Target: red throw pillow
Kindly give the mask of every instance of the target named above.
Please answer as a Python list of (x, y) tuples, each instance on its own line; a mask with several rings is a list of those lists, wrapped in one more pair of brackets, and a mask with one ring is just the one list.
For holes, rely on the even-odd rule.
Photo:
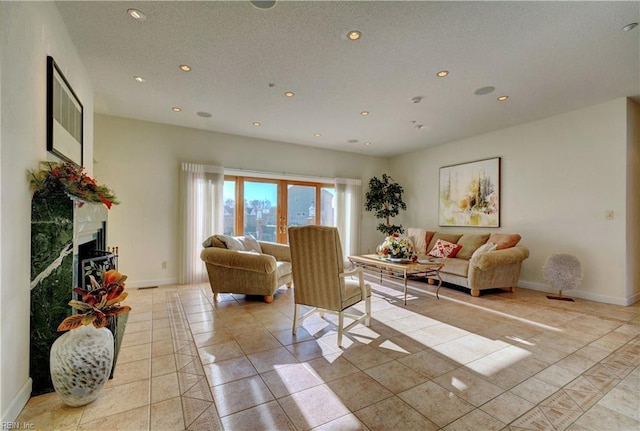
[(432, 250), (427, 255), (440, 258), (453, 258), (458, 252), (462, 247), (461, 245), (452, 243), (441, 239), (438, 239)]

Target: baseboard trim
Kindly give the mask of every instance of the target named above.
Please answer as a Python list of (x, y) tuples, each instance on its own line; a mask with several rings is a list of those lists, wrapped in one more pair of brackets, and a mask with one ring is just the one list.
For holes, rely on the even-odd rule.
[[(587, 292), (580, 290), (571, 290), (567, 291), (563, 291), (563, 296), (577, 298), (591, 301), (623, 306), (629, 306), (640, 300), (640, 294), (637, 294), (628, 298), (615, 297)], [(546, 293), (558, 294), (558, 291), (551, 289), (551, 287), (541, 283), (532, 282), (520, 280), (518, 283), (518, 287), (545, 292)]]
[(167, 278), (165, 279), (145, 280), (141, 280), (131, 281), (127, 280), (126, 285), (127, 288), (141, 288), (145, 287), (154, 286), (167, 285), (178, 284), (178, 278)]
[(16, 419), (28, 401), (32, 390), (32, 379), (28, 378), (26, 382), (13, 399), (10, 403), (8, 407), (2, 414), (1, 422), (4, 424), (15, 422)]

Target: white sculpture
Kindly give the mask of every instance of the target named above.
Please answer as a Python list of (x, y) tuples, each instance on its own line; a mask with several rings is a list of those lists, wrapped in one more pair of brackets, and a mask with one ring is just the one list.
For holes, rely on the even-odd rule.
[(581, 284), (583, 277), (583, 272), (581, 263), (576, 256), (564, 253), (551, 254), (547, 259), (542, 269), (544, 278), (546, 282), (559, 291), (559, 296), (546, 296), (550, 299), (573, 301), (573, 299), (562, 296), (562, 291), (576, 289)]

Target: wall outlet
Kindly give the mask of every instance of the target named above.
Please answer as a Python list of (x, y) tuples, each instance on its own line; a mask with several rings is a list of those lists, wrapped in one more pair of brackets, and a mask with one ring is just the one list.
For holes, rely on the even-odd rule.
[(167, 261), (162, 261), (161, 265), (162, 269), (167, 269)]
[(614, 218), (614, 211), (612, 210), (606, 210), (605, 213), (605, 220), (613, 220)]

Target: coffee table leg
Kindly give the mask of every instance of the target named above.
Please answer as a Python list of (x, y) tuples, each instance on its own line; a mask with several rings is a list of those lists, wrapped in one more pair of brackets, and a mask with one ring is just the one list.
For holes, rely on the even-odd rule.
[(437, 275), (439, 282), (436, 291), (436, 296), (438, 300), (439, 298), (439, 297), (438, 293), (440, 288), (442, 284), (442, 280), (439, 271), (440, 270), (436, 271), (436, 275)]
[(404, 304), (406, 307), (407, 301), (407, 272), (405, 269), (404, 274)]

